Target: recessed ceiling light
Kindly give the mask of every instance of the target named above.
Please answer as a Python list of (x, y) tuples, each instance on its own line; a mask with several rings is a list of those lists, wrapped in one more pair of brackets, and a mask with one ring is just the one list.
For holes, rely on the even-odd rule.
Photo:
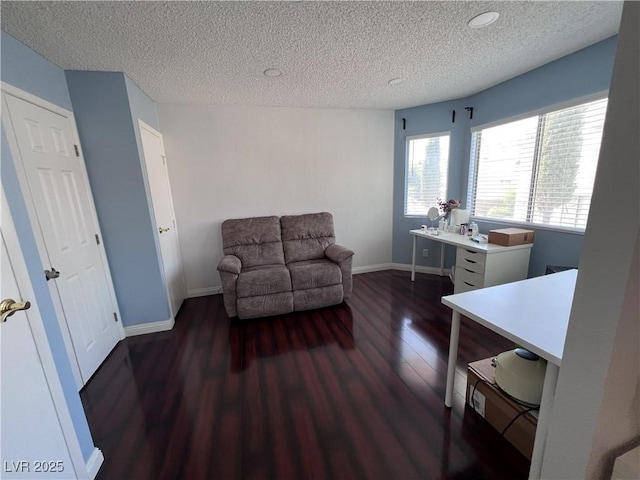
[(263, 74), (268, 77), (277, 77), (282, 75), (282, 73), (280, 70), (271, 68), (264, 71)]
[(486, 12), (478, 15), (469, 20), (468, 25), (471, 28), (476, 29), (485, 27), (495, 22), (499, 17), (499, 12), (489, 11), (491, 12)]
[(391, 79), (388, 82), (389, 85), (397, 85), (403, 83), (405, 79), (400, 77), (395, 78)]

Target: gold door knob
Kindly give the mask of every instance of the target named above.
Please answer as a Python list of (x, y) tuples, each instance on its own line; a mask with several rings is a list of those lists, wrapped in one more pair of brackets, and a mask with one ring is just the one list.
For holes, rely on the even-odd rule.
[(29, 309), (31, 305), (29, 301), (23, 302), (16, 302), (12, 299), (4, 299), (0, 304), (0, 322), (5, 322), (9, 316), (13, 315), (15, 312)]

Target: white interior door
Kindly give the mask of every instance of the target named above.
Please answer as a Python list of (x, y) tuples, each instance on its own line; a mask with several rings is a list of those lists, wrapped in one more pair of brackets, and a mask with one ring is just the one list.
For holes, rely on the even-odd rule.
[(48, 281), (53, 296), (59, 296), (65, 321), (73, 347), (72, 362), (76, 360), (82, 379), (82, 385), (86, 383), (119, 340), (121, 329), (117, 324), (117, 307), (110, 291), (109, 281), (99, 244), (99, 231), (85, 171), (79, 152), (73, 142), (74, 132), (70, 118), (5, 93), (4, 98), (17, 148), (28, 190), (24, 194), (31, 197), (44, 243), (43, 262), (48, 270), (59, 272), (59, 277)]
[(161, 134), (142, 122), (139, 123), (148, 181), (160, 246), (165, 280), (170, 302), (173, 318), (177, 313), (179, 308), (186, 295), (178, 237), (167, 169), (162, 138)]
[[(86, 472), (76, 438), (65, 436), (65, 428), (69, 428), (70, 417), (62, 396), (62, 391), (57, 374), (53, 369), (53, 360), (33, 293), (15, 232), (3, 197), (1, 237), (0, 301), (11, 299), (18, 303), (31, 301), (30, 309), (17, 311), (0, 324), (0, 432), (0, 478), (36, 479), (41, 478), (76, 478)], [(49, 375), (45, 371), (45, 365), (49, 368)]]

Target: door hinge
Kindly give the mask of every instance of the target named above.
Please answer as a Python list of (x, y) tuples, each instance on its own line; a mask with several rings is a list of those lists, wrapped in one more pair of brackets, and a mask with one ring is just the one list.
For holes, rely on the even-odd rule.
[(163, 162), (164, 165), (166, 165), (166, 159), (165, 155), (161, 155)]
[(115, 312), (113, 313), (114, 319), (114, 321), (116, 322), (120, 321), (118, 319), (117, 313)]
[(74, 145), (75, 153), (77, 157), (80, 157), (79, 149), (78, 145)]
[(97, 245), (100, 245), (101, 243), (100, 238), (98, 234), (95, 234), (95, 237)]

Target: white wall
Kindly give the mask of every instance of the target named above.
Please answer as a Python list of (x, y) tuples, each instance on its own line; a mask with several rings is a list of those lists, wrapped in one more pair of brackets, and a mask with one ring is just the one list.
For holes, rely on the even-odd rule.
[(639, 47), (640, 3), (626, 1), (623, 12), (600, 156), (570, 319), (543, 462), (542, 479), (610, 478), (610, 461), (618, 448), (640, 438), (638, 403), (638, 264), (637, 250), (640, 227), (640, 183), (639, 158), (640, 104)]
[(354, 270), (391, 263), (393, 159), (393, 111), (238, 107), (160, 104), (157, 108), (164, 140), (183, 257), (188, 293), (192, 296), (214, 293), (221, 284), (216, 266), (222, 255), (220, 226), (223, 219), (327, 211), (333, 213), (338, 243), (355, 251)]

